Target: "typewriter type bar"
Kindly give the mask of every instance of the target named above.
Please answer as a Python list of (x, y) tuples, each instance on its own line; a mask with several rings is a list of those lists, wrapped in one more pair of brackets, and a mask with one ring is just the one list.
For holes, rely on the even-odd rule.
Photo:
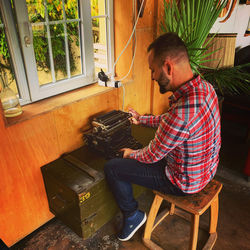
[(114, 110), (103, 115), (98, 116), (93, 119), (92, 124), (93, 125), (92, 132), (84, 135), (88, 146), (93, 149), (104, 155), (108, 159), (116, 157), (122, 157), (122, 152), (120, 152), (120, 149), (126, 147), (130, 148), (137, 149), (141, 148), (142, 146), (131, 134), (131, 125), (129, 119), (131, 116), (131, 114), (118, 110)]

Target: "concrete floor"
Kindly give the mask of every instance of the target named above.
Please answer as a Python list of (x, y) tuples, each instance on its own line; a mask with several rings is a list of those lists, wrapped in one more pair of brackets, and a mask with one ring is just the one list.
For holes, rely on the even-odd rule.
[[(220, 194), (219, 201), (219, 218), (217, 230), (218, 237), (213, 250), (250, 250), (250, 184), (242, 173), (247, 153), (248, 147), (245, 136), (245, 128), (240, 125), (225, 121), (223, 124), (223, 136), (220, 165), (215, 178), (223, 183), (223, 188)], [(121, 216), (119, 213), (115, 218), (103, 227), (90, 239), (84, 241), (66, 226), (55, 218), (12, 247), (11, 250), (17, 249), (36, 250), (62, 250), (81, 249), (85, 250), (106, 249), (110, 250), (117, 249), (138, 250), (147, 249), (142, 243), (143, 226), (129, 242), (121, 242), (117, 240), (115, 235), (121, 221)], [(190, 223), (176, 216), (169, 216), (157, 227), (153, 234), (153, 240), (159, 243), (165, 249), (176, 249), (180, 250), (184, 249), (188, 249)], [(148, 212), (153, 198), (152, 192), (148, 189), (139, 199), (140, 208)], [(197, 249), (201, 249), (209, 234), (204, 230), (200, 229)], [(200, 224), (204, 226), (208, 225), (209, 214), (206, 211), (201, 217)]]

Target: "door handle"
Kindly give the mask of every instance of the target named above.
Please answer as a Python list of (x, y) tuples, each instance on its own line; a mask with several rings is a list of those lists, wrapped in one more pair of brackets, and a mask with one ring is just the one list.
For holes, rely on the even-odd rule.
[(24, 22), (24, 42), (26, 47), (30, 47), (33, 43), (33, 38), (32, 27), (30, 22)]

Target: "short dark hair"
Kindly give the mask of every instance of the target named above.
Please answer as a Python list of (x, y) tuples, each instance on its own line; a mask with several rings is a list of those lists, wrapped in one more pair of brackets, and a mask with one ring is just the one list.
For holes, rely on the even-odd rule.
[(187, 49), (184, 42), (183, 41), (176, 33), (170, 32), (162, 35), (155, 39), (149, 46), (147, 50), (149, 52), (152, 50), (154, 53), (154, 60), (156, 59), (161, 66), (164, 62), (166, 57), (168, 56), (170, 57), (178, 60), (183, 59), (189, 60)]

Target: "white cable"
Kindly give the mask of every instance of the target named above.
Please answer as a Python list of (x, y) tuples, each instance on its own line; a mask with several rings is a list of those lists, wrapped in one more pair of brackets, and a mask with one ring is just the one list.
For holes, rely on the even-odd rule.
[(139, 19), (140, 14), (143, 6), (144, 0), (143, 0), (140, 7), (136, 21), (134, 26), (130, 37), (126, 45), (118, 57), (113, 66), (113, 69), (112, 76), (114, 76), (115, 69), (115, 65), (116, 65), (121, 56), (127, 48), (129, 43), (130, 43), (132, 37), (135, 31), (137, 23)]
[[(136, 53), (137, 44), (136, 29), (135, 30), (134, 35), (135, 39), (135, 43), (134, 48), (133, 55), (129, 71), (128, 72), (125, 76), (118, 80), (120, 81), (120, 82), (127, 78), (127, 77), (130, 73), (133, 66)], [(137, 14), (140, 15), (140, 13)]]
[(128, 72), (125, 76), (118, 80), (120, 81), (120, 82), (127, 78), (127, 77), (130, 73), (133, 66), (134, 61), (136, 52), (136, 43), (137, 45), (136, 36), (136, 31), (135, 33), (135, 44), (133, 56), (131, 63), (130, 68)]
[(122, 107), (122, 111), (124, 111), (125, 94), (125, 88), (123, 84), (120, 82), (123, 81), (130, 73), (134, 62), (136, 51), (136, 47), (137, 43), (136, 36), (136, 26), (141, 12), (144, 1), (145, 0), (143, 0), (140, 7), (138, 14), (133, 30), (129, 39), (126, 45), (114, 64), (113, 69), (113, 78), (114, 76), (114, 72), (115, 66), (117, 63), (119, 59), (126, 49), (134, 33), (135, 33), (135, 44), (133, 56), (131, 63), (130, 68), (127, 74), (119, 80), (121, 85), (123, 89), (123, 96)]

